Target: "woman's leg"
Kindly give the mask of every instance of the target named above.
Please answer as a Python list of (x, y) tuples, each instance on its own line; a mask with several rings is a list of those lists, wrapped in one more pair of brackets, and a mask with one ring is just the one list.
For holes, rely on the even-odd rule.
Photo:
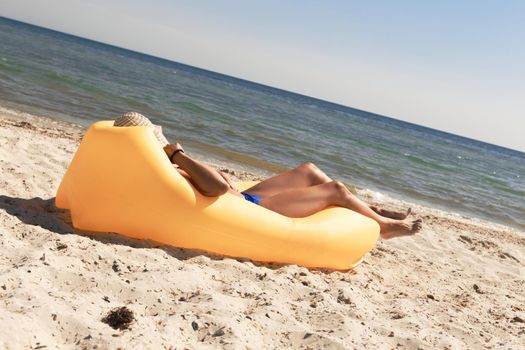
[(383, 217), (371, 209), (368, 205), (357, 198), (339, 181), (331, 181), (326, 183), (299, 189), (291, 189), (272, 196), (263, 197), (259, 204), (266, 208), (286, 216), (293, 217), (303, 217), (311, 215), (331, 205), (341, 206), (350, 209), (373, 219), (379, 223), (381, 230), (381, 235), (384, 239), (413, 234), (420, 230), (421, 226), (421, 220), (399, 220)]
[(314, 186), (332, 181), (327, 175), (316, 166), (313, 163), (307, 162), (294, 169), (269, 178), (246, 190), (247, 193), (259, 195), (262, 197), (272, 196), (291, 189), (299, 189)]
[[(272, 177), (263, 181), (252, 187), (244, 191), (244, 192), (261, 196), (263, 198), (276, 195), (289, 190), (296, 189), (301, 189), (331, 182), (333, 180), (321, 170), (311, 162), (307, 162), (294, 169)], [(376, 206), (368, 206), (378, 214), (385, 217), (401, 220), (406, 218), (410, 213), (410, 209), (406, 212), (399, 212), (386, 210)]]
[(378, 214), (385, 217), (400, 220), (402, 220), (408, 217), (411, 213), (411, 208), (408, 208), (406, 212), (401, 212), (389, 210), (373, 205), (369, 205), (370, 208)]

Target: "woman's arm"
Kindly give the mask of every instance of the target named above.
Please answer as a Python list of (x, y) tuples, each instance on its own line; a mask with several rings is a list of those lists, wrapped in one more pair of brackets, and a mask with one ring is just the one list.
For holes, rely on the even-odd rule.
[(222, 171), (218, 171), (218, 172), (223, 178), (227, 183), (230, 189), (235, 190), (233, 191), (238, 191), (237, 187), (235, 185), (231, 179), (230, 179), (228, 175), (227, 175), (223, 172)]
[(171, 161), (179, 166), (181, 170), (185, 171), (189, 176), (189, 180), (197, 189), (201, 193), (206, 196), (219, 196), (227, 192), (230, 188), (230, 186), (220, 173), (214, 169), (192, 158), (184, 153), (179, 143), (166, 145), (164, 149), (168, 156), (172, 156)]

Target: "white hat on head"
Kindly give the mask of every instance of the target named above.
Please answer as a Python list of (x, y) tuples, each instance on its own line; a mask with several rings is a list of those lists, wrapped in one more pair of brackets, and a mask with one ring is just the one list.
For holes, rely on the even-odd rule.
[(163, 147), (170, 143), (168, 141), (163, 134), (161, 126), (156, 125), (151, 122), (148, 118), (141, 114), (136, 112), (128, 112), (118, 117), (114, 122), (114, 126), (122, 127), (137, 126), (148, 126), (152, 127), (154, 132), (155, 136), (162, 147)]

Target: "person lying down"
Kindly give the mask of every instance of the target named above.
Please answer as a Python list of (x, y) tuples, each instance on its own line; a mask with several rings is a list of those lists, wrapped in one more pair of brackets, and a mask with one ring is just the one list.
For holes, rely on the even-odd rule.
[(332, 179), (314, 164), (310, 162), (304, 163), (293, 169), (266, 179), (242, 192), (238, 191), (234, 184), (227, 175), (193, 158), (187, 154), (179, 143), (170, 143), (163, 134), (160, 126), (154, 124), (144, 115), (134, 112), (128, 112), (115, 120), (113, 125), (118, 127), (141, 126), (151, 127), (157, 139), (165, 152), (171, 163), (175, 164), (178, 172), (186, 179), (204, 196), (220, 196), (228, 192), (255, 204), (289, 217), (296, 218), (309, 216), (330, 206), (338, 206), (347, 208), (373, 219), (379, 224), (381, 237), (385, 239), (416, 234), (422, 227), (422, 220), (409, 218), (411, 211), (410, 207), (406, 212), (390, 211), (380, 207), (367, 204), (350, 192), (342, 182)]

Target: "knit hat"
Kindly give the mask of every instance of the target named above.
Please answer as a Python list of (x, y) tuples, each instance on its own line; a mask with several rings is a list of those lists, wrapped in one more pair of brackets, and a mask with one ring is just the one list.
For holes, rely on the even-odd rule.
[(137, 126), (148, 126), (152, 127), (155, 136), (162, 147), (163, 147), (169, 143), (163, 134), (161, 126), (156, 125), (151, 122), (148, 118), (141, 114), (136, 112), (128, 112), (117, 118), (114, 122), (114, 126), (122, 127)]

